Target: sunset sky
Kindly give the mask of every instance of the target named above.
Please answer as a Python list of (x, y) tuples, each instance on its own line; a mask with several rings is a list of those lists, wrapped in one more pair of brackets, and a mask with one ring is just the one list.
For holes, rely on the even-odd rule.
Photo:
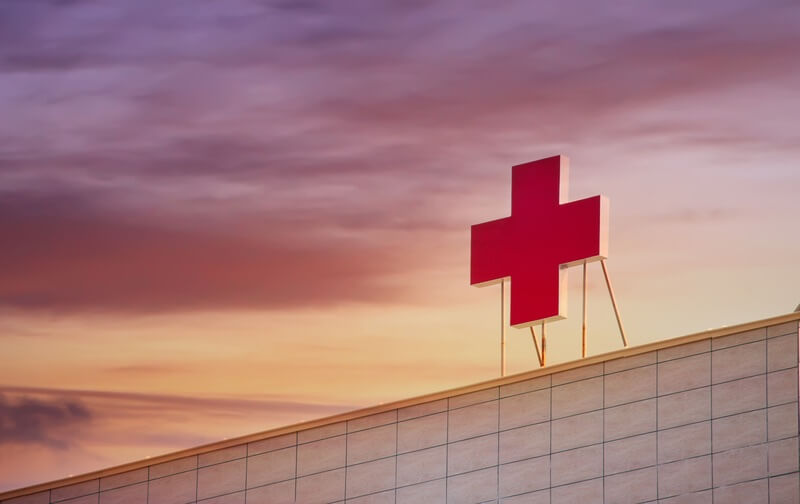
[[(610, 198), (610, 271), (631, 345), (791, 312), (800, 301), (800, 94), (800, 8), (795, 0), (631, 1), (347, 0), (3, 0), (0, 4), (0, 491), (357, 408), (498, 377), (499, 287), (469, 287), (469, 225), (509, 215), (511, 165), (558, 154), (570, 157), (570, 199), (603, 194)], [(619, 349), (620, 341), (598, 263), (590, 266), (589, 352), (593, 354)], [(572, 360), (580, 355), (580, 273), (571, 271), (570, 318), (549, 328), (550, 363)], [(509, 373), (538, 367), (528, 331), (509, 330)]]

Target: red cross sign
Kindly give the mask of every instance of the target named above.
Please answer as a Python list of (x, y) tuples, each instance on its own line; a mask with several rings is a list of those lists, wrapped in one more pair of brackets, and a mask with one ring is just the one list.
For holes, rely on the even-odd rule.
[(607, 258), (607, 232), (608, 200), (602, 195), (567, 203), (568, 159), (563, 156), (555, 156), (512, 167), (512, 181), (511, 216), (471, 226), (471, 285), (482, 286), (497, 283), (505, 279), (511, 279), (510, 324), (515, 327), (525, 327), (536, 323), (563, 319), (566, 315), (566, 267)]

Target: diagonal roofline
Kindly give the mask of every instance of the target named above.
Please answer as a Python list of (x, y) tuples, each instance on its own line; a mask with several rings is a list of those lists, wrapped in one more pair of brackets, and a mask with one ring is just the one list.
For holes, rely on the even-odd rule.
[(714, 329), (619, 350), (494, 379), (365, 408), (308, 421), (289, 425), (169, 453), (75, 476), (29, 486), (0, 493), (0, 501), (118, 474), (190, 456), (197, 455), (282, 435), (355, 419), (406, 407), (544, 376), (581, 367), (631, 356), (711, 338), (723, 337), (738, 333), (800, 320), (800, 312), (794, 312), (760, 320)]

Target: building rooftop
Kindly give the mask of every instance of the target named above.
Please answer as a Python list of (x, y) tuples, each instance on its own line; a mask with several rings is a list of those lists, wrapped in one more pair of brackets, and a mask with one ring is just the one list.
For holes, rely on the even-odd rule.
[(512, 384), (590, 366), (594, 364), (626, 359), (642, 354), (707, 339), (713, 339), (765, 328), (767, 337), (796, 331), (800, 320), (800, 311), (788, 314), (742, 324), (697, 333), (620, 350), (517, 374), (407, 399), (260, 432), (141, 460), (77, 476), (1, 493), (0, 501), (7, 501), (16, 497), (36, 494), (67, 486), (95, 480), (196, 455), (201, 456), (208, 453), (271, 439), (286, 435), (338, 424), (414, 406)]

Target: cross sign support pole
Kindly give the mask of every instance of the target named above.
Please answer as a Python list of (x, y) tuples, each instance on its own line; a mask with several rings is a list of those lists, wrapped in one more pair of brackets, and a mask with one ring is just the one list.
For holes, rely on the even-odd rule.
[(505, 314), (506, 310), (505, 291), (506, 291), (505, 284), (505, 279), (502, 279), (500, 285), (501, 294), (500, 299), (501, 300), (500, 307), (500, 322), (501, 326), (500, 335), (500, 373), (501, 377), (505, 376), (506, 372), (506, 331)]
[(532, 338), (539, 363), (541, 367), (545, 367), (546, 357), (545, 351), (546, 339), (545, 324), (546, 323), (542, 322), (542, 343), (541, 352), (540, 350), (533, 326), (529, 326)]
[(613, 307), (623, 343), (623, 347), (628, 347), (628, 342), (625, 333), (616, 301), (613, 289), (610, 281), (605, 258), (604, 260), (602, 258), (601, 263), (608, 290)]
[(546, 322), (542, 321), (542, 356), (541, 361), (542, 367), (544, 367), (546, 363), (546, 328), (545, 323)]
[(582, 313), (583, 317), (582, 328), (582, 357), (586, 359), (587, 353), (587, 265), (585, 261), (584, 261), (582, 266), (583, 270), (583, 294)]

